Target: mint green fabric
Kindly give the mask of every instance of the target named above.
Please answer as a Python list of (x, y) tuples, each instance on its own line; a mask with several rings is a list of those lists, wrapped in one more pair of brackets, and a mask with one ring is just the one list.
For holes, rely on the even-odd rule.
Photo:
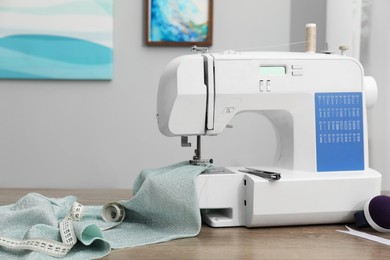
[[(125, 248), (162, 242), (174, 239), (196, 236), (200, 232), (201, 222), (195, 184), (196, 177), (210, 166), (198, 166), (190, 165), (187, 161), (162, 168), (142, 171), (135, 181), (133, 188), (133, 197), (129, 200), (121, 201), (125, 208), (126, 217), (120, 225), (103, 222), (101, 215), (102, 206), (85, 206), (82, 220), (73, 222), (74, 228), (78, 241), (65, 258), (74, 259), (87, 259), (98, 258), (109, 254), (111, 248)], [(0, 237), (23, 240), (34, 238), (61, 241), (58, 225), (61, 220), (66, 217), (77, 198), (73, 196), (62, 198), (48, 198), (36, 193), (30, 193), (12, 205), (0, 206)], [(23, 250), (13, 250), (0, 246), (0, 259), (57, 259), (38, 252)]]

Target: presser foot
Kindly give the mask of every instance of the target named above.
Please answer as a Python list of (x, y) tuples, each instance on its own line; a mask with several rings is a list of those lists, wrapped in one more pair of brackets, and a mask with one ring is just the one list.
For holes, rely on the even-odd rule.
[[(206, 165), (211, 164), (213, 163), (213, 159), (201, 159), (201, 137), (199, 134), (197, 137), (197, 146), (195, 150), (194, 149), (195, 154), (192, 160), (188, 160), (191, 165)], [(191, 143), (189, 142), (188, 141), (188, 137), (186, 136), (182, 136), (181, 139), (181, 146), (184, 147), (191, 147)]]
[(213, 163), (213, 159), (191, 159), (193, 160), (189, 160), (189, 163), (192, 165), (206, 165), (211, 164)]

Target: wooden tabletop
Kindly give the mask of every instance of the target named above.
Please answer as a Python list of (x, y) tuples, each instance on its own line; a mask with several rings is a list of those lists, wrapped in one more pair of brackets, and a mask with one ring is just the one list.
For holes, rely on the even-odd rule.
[[(335, 230), (345, 230), (345, 225), (329, 225), (307, 226), (264, 228), (246, 228), (242, 227), (226, 228), (213, 228), (203, 225), (200, 234), (196, 237), (171, 241), (163, 243), (126, 249), (114, 250), (105, 259), (333, 259), (390, 259), (390, 247), (366, 240), (341, 233)], [(61, 197), (69, 195), (77, 196), (79, 202), (85, 205), (103, 205), (109, 202), (130, 198), (132, 193), (128, 190), (59, 190), (37, 189), (0, 189), (0, 206), (13, 203), (29, 192), (37, 192), (48, 197)], [(379, 234), (380, 236), (390, 239), (390, 235)], [(351, 223), (350, 227), (355, 228)], [(363, 231), (370, 231), (369, 228)]]

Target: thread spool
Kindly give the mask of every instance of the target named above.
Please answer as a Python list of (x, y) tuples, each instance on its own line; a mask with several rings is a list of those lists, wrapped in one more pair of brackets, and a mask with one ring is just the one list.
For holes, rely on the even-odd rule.
[(113, 202), (104, 206), (102, 210), (102, 217), (104, 221), (109, 222), (122, 222), (125, 216), (125, 211), (123, 205), (117, 202)]
[(316, 24), (312, 23), (308, 23), (310, 24), (306, 24), (306, 45), (305, 52), (310, 53), (315, 53), (316, 51)]

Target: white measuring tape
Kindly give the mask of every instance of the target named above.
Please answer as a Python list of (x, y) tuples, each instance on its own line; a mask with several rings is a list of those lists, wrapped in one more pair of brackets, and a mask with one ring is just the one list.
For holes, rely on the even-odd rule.
[[(84, 206), (75, 201), (68, 215), (64, 219), (60, 221), (59, 226), (62, 242), (46, 239), (38, 239), (19, 240), (0, 237), (0, 246), (6, 247), (10, 249), (19, 250), (29, 250), (38, 252), (55, 257), (65, 257), (68, 253), (77, 242), (77, 238), (74, 231), (73, 225), (73, 221), (81, 221), (83, 214)], [(114, 202), (104, 206), (102, 210), (102, 216), (105, 221), (110, 222), (117, 222), (118, 225), (123, 221), (125, 214), (124, 207), (120, 203)]]

